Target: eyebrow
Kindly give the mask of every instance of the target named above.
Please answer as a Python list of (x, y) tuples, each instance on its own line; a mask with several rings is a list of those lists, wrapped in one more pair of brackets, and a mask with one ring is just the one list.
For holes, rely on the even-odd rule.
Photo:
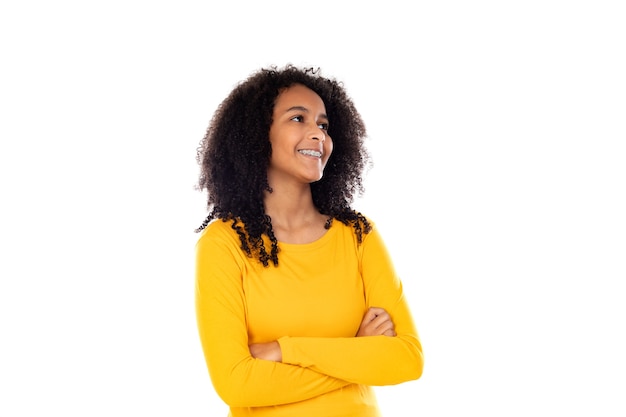
[[(285, 113), (287, 113), (291, 111), (300, 111), (304, 112), (309, 113), (309, 109), (305, 108), (307, 107), (299, 106), (292, 106), (285, 111)], [(327, 119), (328, 119), (328, 117), (325, 113), (321, 113), (323, 114), (320, 114), (320, 117)]]

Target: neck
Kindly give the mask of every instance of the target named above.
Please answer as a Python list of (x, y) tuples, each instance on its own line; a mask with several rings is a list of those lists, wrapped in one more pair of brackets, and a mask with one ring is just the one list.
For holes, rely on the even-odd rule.
[(266, 214), (271, 218), (272, 226), (276, 239), (282, 242), (300, 244), (314, 242), (326, 233), (325, 225), (327, 218), (318, 211), (313, 202), (310, 184), (293, 182), (275, 181), (270, 182), (273, 192), (266, 192), (264, 202)]
[(272, 219), (273, 226), (285, 228), (298, 227), (303, 224), (307, 223), (320, 216), (320, 214), (313, 203), (312, 194), (309, 185), (305, 187), (300, 187), (296, 189), (275, 189), (271, 192), (266, 192), (264, 201), (266, 214)]

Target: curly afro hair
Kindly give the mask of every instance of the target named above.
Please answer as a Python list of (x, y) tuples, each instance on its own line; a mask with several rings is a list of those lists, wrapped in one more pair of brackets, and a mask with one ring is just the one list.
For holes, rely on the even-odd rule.
[[(260, 69), (238, 84), (216, 110), (197, 151), (197, 161), (201, 168), (197, 190), (207, 192), (208, 216), (196, 232), (201, 232), (214, 218), (232, 222), (232, 227), (239, 235), (242, 250), (250, 257), (254, 256), (265, 266), (278, 264), (278, 243), (272, 228), (271, 220), (264, 210), (264, 192), (271, 192), (267, 179), (267, 173), (272, 149), (268, 138), (275, 102), (281, 91), (295, 84), (304, 85), (319, 95), (324, 102), (330, 123), (329, 134), (333, 139), (334, 148), (326, 166), (322, 179), (311, 184), (313, 202), (320, 213), (329, 216), (325, 228), (331, 228), (333, 218), (354, 228), (358, 243), (362, 242), (363, 234), (369, 233), (371, 225), (363, 215), (351, 208), (354, 195), (364, 192), (362, 172), (371, 160), (364, 144), (366, 130), (360, 115), (340, 82), (322, 76), (320, 69), (302, 68), (288, 65), (282, 68), (273, 67)], [(266, 242), (271, 246), (267, 251)]]

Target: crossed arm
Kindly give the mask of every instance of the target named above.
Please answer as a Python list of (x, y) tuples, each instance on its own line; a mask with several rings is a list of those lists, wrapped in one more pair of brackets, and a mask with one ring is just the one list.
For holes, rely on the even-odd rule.
[[(367, 281), (366, 292), (366, 304), (371, 306), (364, 315), (356, 337), (285, 337), (266, 343), (249, 345), (247, 330), (244, 293), (241, 282), (242, 260), (238, 260), (233, 248), (211, 239), (199, 241), (196, 285), (196, 307), (199, 332), (209, 371), (216, 392), (230, 407), (249, 407), (279, 405), (305, 400), (343, 387), (350, 384), (379, 385), (394, 384), (417, 378), (421, 375), (423, 361), (420, 343), (398, 280), (379, 277), (396, 276), (388, 268), (387, 261), (380, 263), (380, 243), (375, 235), (368, 248), (376, 253), (363, 259), (379, 259), (372, 265), (364, 265), (363, 281)], [(227, 259), (236, 259), (232, 262), (211, 262), (210, 259)]]
[[(391, 337), (396, 336), (396, 334), (391, 316), (382, 308), (378, 307), (370, 307), (365, 314), (355, 337), (362, 337), (382, 335)], [(282, 354), (279, 341), (271, 341), (273, 342), (252, 344), (249, 347), (252, 357), (269, 361), (282, 362)]]

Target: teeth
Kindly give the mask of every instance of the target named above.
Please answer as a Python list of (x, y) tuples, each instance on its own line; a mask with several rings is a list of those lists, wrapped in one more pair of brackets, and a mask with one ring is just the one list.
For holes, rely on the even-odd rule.
[(321, 157), (322, 153), (314, 150), (304, 149), (306, 150), (301, 150), (297, 151), (300, 152), (302, 154), (317, 157)]

